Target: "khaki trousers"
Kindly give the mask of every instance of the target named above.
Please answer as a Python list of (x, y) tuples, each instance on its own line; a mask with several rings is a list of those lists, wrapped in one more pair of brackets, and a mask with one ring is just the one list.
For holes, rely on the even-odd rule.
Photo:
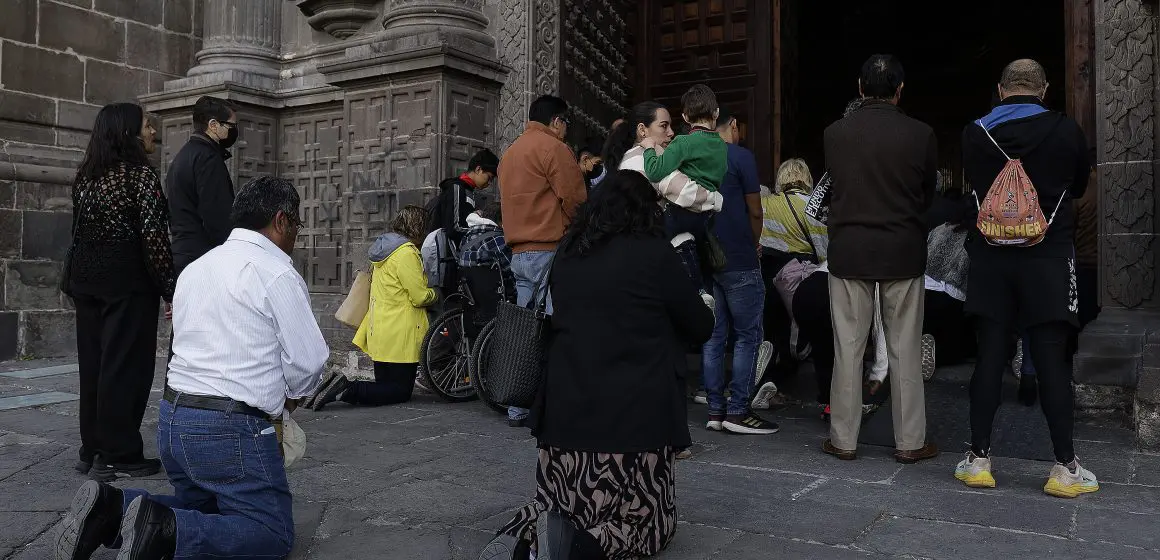
[(913, 450), (922, 448), (926, 442), (926, 419), (923, 381), (921, 375), (921, 342), (924, 301), (924, 281), (922, 277), (904, 280), (880, 281), (841, 279), (831, 275), (829, 279), (832, 324), (834, 331), (835, 357), (830, 399), (831, 411), (831, 444), (840, 449), (856, 450), (861, 420), (863, 357), (874, 316), (875, 286), (879, 286), (891, 384), (891, 410), (897, 450)]

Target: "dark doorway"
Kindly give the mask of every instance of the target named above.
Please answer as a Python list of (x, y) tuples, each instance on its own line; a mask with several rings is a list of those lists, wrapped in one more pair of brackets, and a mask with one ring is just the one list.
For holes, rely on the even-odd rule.
[(791, 60), (783, 60), (788, 102), (796, 106), (784, 106), (781, 158), (804, 157), (817, 177), (824, 167), (822, 141), (824, 128), (840, 117), (846, 103), (858, 96), (857, 81), (861, 65), (870, 54), (890, 52), (901, 59), (907, 74), (901, 105), (909, 114), (933, 126), (939, 139), (940, 167), (949, 171), (955, 183), (961, 186), (960, 139), (963, 126), (987, 113), (995, 100), (995, 86), (1004, 65), (1018, 58), (1034, 58), (1046, 67), (1050, 84), (1047, 101), (1050, 109), (1065, 110), (1065, 8), (1062, 2), (1048, 0), (1024, 1), (979, 0), (970, 2), (934, 2), (927, 0), (787, 0), (795, 3), (786, 10), (784, 25), (797, 27), (782, 40), (794, 39), (796, 48), (785, 48), (782, 53), (796, 53)]

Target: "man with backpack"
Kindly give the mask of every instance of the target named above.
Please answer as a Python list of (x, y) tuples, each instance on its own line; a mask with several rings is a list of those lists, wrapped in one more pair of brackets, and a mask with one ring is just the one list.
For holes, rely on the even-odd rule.
[(994, 487), (989, 451), (993, 421), (1002, 397), (1002, 380), (1016, 328), (1024, 330), (1037, 372), (1040, 398), (1049, 428), (1056, 460), (1043, 491), (1053, 496), (1069, 497), (1098, 490), (1096, 477), (1077, 463), (1073, 446), (1073, 392), (1068, 340), (1077, 325), (1077, 295), (1074, 244), (1076, 221), (1073, 202), (1086, 191), (1091, 164), (1084, 134), (1074, 119), (1044, 108), (1043, 101), (1048, 85), (1043, 67), (1031, 59), (1012, 61), (1003, 71), (998, 87), (999, 103), (989, 114), (965, 127), (962, 138), (964, 173), (979, 206), (979, 218), (966, 243), (970, 258), (965, 311), (977, 317), (978, 356), (970, 387), (971, 447), (954, 475), (970, 487)]

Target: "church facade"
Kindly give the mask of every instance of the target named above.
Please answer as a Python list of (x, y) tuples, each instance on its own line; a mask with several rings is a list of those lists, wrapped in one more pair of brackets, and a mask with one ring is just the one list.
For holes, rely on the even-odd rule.
[[(191, 105), (202, 95), (222, 96), (239, 104), (241, 136), (229, 164), (239, 186), (252, 177), (271, 173), (293, 181), (302, 196), (302, 226), (295, 258), (311, 290), (317, 314), (341, 367), (359, 367), (348, 329), (332, 319), (356, 273), (365, 263), (366, 249), (400, 207), (427, 201), (439, 180), (461, 171), (474, 151), (486, 147), (501, 153), (522, 131), (531, 99), (552, 92), (572, 102), (572, 142), (599, 135), (635, 101), (653, 97), (675, 108), (681, 89), (696, 81), (709, 82), (745, 125), (746, 142), (758, 155), (766, 181), (784, 153), (796, 102), (785, 85), (817, 61), (784, 62), (803, 51), (803, 37), (795, 37), (796, 0), (183, 0), (138, 2), (102, 0), (64, 7), (56, 0), (12, 0), (19, 8), (35, 7), (41, 32), (12, 38), (11, 22), (0, 23), (0, 81), (12, 88), (11, 75), (44, 59), (48, 73), (78, 57), (87, 76), (79, 104), (45, 89), (25, 92), (32, 101), (54, 104), (37, 123), (28, 122), (28, 111), (0, 110), (0, 227), (5, 296), (0, 316), (0, 357), (73, 354), (69, 304), (50, 292), (63, 252), (40, 245), (67, 246), (68, 185), (84, 142), (84, 121), (103, 100), (88, 94), (135, 77), (133, 95), (160, 120), (162, 168), (191, 133)], [(1098, 163), (1101, 319), (1086, 332), (1077, 364), (1078, 398), (1094, 413), (1122, 414), (1141, 425), (1141, 438), (1160, 445), (1160, 416), (1160, 199), (1156, 198), (1158, 112), (1160, 108), (1160, 53), (1157, 49), (1158, 9), (1153, 0), (1060, 0), (1067, 41), (1060, 59), (1067, 73), (1055, 91), (1066, 92), (1066, 109), (1087, 129)], [(93, 24), (54, 45), (42, 45), (46, 13), (67, 7), (124, 36), (121, 50), (101, 54), (101, 37), (85, 38)], [(95, 60), (113, 60), (104, 71)], [(153, 39), (130, 40), (133, 33)]]

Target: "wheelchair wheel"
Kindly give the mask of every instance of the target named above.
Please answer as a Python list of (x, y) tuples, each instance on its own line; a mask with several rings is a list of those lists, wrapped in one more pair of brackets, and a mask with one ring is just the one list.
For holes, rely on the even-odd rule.
[(474, 344), (471, 361), (472, 368), (470, 378), (471, 384), (480, 400), (492, 409), (506, 416), (507, 412), (507, 406), (491, 401), (486, 390), (486, 368), (488, 361), (488, 353), (490, 349), (490, 339), (495, 327), (494, 320), (487, 323), (481, 330)]
[(475, 392), (470, 380), (471, 347), (465, 335), (463, 309), (457, 308), (445, 312), (432, 322), (421, 344), (421, 370), (427, 387), (442, 399), (449, 402), (465, 402), (476, 399)]

